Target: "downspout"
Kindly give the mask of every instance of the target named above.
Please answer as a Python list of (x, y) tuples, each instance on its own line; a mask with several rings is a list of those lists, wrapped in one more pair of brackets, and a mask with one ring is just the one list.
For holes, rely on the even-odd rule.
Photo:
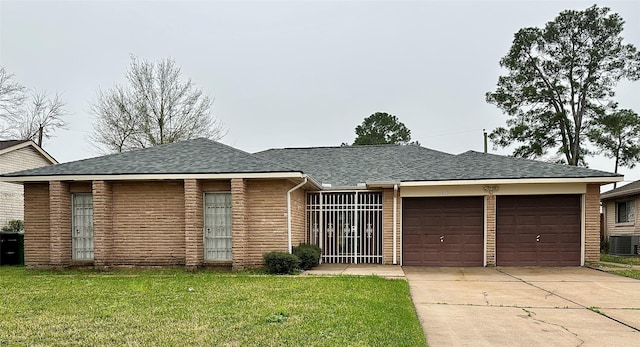
[(394, 184), (393, 206), (393, 265), (397, 265), (397, 201), (398, 185)]
[(292, 188), (287, 192), (287, 212), (288, 242), (288, 253), (292, 253), (292, 228), (291, 205), (291, 193), (305, 185), (308, 181), (308, 179), (306, 175), (304, 177), (304, 181)]

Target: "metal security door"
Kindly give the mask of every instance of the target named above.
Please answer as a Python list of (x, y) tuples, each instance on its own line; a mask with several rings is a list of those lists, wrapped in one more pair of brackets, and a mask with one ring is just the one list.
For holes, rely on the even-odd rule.
[(93, 260), (94, 254), (93, 221), (93, 213), (92, 194), (88, 193), (76, 193), (72, 195), (72, 260)]
[(205, 193), (204, 204), (205, 209), (204, 224), (204, 258), (208, 261), (225, 261), (232, 260), (232, 244), (231, 221), (231, 193)]
[(308, 193), (307, 198), (307, 230), (311, 243), (318, 245), (322, 250), (322, 262), (329, 263), (382, 263), (382, 194), (378, 192), (357, 192), (315, 193)]

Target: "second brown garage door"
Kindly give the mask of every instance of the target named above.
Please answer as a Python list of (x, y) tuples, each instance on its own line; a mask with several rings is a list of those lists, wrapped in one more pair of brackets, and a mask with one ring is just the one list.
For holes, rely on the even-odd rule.
[(484, 215), (483, 211), (484, 205), (484, 197), (459, 197), (421, 198), (402, 198), (403, 265), (450, 266), (483, 266)]
[(581, 195), (542, 195), (538, 196), (496, 196), (496, 265), (503, 266), (575, 266), (580, 265), (581, 243)]

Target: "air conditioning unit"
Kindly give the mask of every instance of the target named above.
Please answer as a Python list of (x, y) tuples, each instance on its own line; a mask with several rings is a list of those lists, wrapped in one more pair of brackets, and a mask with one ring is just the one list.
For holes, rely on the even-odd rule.
[(637, 255), (640, 242), (640, 235), (611, 235), (609, 238), (609, 255)]

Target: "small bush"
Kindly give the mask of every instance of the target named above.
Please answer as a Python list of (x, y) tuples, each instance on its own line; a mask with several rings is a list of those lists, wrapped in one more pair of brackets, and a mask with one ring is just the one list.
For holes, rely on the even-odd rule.
[(8, 221), (6, 226), (2, 227), (1, 231), (4, 232), (23, 232), (24, 230), (24, 222), (21, 220), (12, 220)]
[(300, 262), (299, 258), (293, 254), (291, 254), (284, 252), (270, 252), (263, 255), (264, 265), (268, 273), (277, 274), (294, 274), (297, 269), (298, 269)]
[(292, 248), (292, 253), (297, 256), (300, 260), (300, 267), (305, 270), (308, 270), (318, 265), (320, 258), (321, 254), (321, 250), (318, 246), (310, 244), (301, 244), (298, 246)]

